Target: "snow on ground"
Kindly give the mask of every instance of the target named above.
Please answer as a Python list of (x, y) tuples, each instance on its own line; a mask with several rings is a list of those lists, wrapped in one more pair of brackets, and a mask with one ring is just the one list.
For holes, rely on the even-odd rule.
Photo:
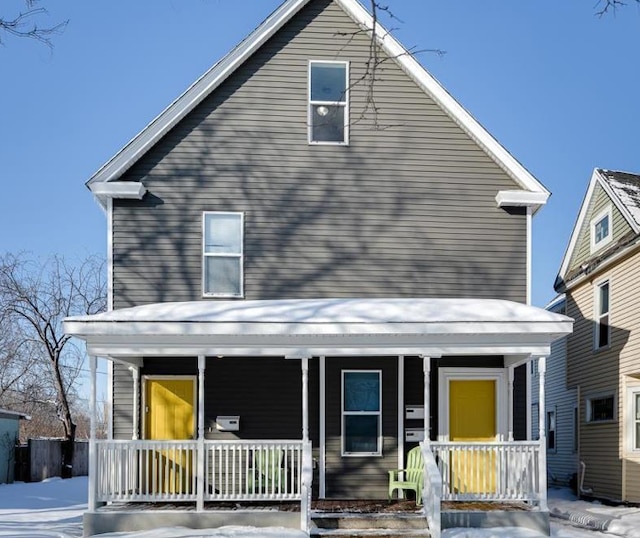
[[(87, 508), (87, 478), (83, 477), (69, 480), (51, 479), (40, 483), (0, 485), (0, 538), (74, 538), (82, 536), (82, 514)], [(553, 514), (558, 517), (552, 519), (552, 536), (556, 538), (611, 538), (617, 536), (628, 538), (640, 538), (640, 508), (605, 506), (601, 504), (575, 500), (568, 490), (551, 490), (549, 504)], [(299, 538), (306, 536), (299, 531), (283, 529), (261, 529), (242, 527), (225, 527), (220, 529), (196, 530), (180, 528), (167, 528), (135, 533), (113, 533), (100, 535), (100, 538)], [(443, 532), (443, 538), (541, 538), (540, 534), (530, 530), (510, 528), (496, 529), (449, 529)], [(576, 525), (590, 526), (599, 530), (582, 528)]]

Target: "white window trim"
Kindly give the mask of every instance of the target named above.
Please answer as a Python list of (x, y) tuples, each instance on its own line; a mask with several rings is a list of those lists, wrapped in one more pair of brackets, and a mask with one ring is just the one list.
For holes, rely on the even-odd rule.
[[(610, 204), (605, 209), (601, 211), (594, 217), (590, 220), (590, 240), (591, 254), (599, 250), (611, 242), (613, 238), (613, 231), (612, 208)], [(608, 235), (597, 243), (596, 242), (596, 226), (604, 217), (608, 217), (609, 225), (609, 231)]]
[[(594, 326), (593, 345), (594, 350), (599, 350), (608, 349), (611, 345), (612, 306), (612, 283), (611, 278), (608, 277), (596, 282), (594, 288)], [(608, 283), (609, 291), (609, 301), (608, 310), (606, 315), (608, 318), (608, 336), (606, 345), (599, 345), (599, 339), (601, 320), (604, 314), (600, 314), (601, 292), (601, 287)]]
[[(201, 284), (202, 288), (202, 296), (206, 298), (244, 298), (244, 212), (216, 211), (204, 211), (202, 214), (202, 248), (201, 252), (202, 260), (202, 279)], [(240, 254), (213, 254), (205, 252), (206, 246), (206, 219), (207, 215), (240, 215), (241, 235)], [(239, 294), (210, 293), (206, 293), (206, 266), (205, 261), (206, 257), (228, 257), (240, 259), (240, 271)]]
[(139, 434), (140, 439), (146, 439), (147, 404), (147, 382), (153, 380), (163, 380), (167, 381), (172, 380), (191, 380), (193, 384), (193, 426), (194, 436), (197, 436), (197, 416), (198, 408), (197, 385), (197, 376), (193, 375), (142, 375), (142, 407), (140, 410), (142, 417), (141, 424), (142, 430)]
[(640, 386), (632, 386), (627, 388), (626, 397), (627, 395), (625, 425), (625, 441), (624, 445), (627, 453), (637, 458), (640, 457), (640, 447), (635, 447), (636, 422), (634, 405), (635, 403), (635, 396), (640, 394)]
[[(617, 399), (615, 390), (610, 392), (604, 392), (590, 395), (585, 398), (585, 421), (587, 425), (609, 424), (617, 422)], [(598, 399), (603, 399), (605, 398), (613, 398), (613, 418), (604, 420), (593, 420), (591, 414), (592, 416), (591, 401)]]
[[(383, 379), (382, 374), (382, 370), (376, 369), (346, 369), (341, 371), (341, 457), (381, 457), (383, 453), (382, 411), (383, 410), (382, 389), (382, 385)], [(379, 378), (379, 403), (380, 409), (376, 412), (347, 412), (344, 408), (345, 376), (348, 373), (377, 373)], [(379, 434), (377, 442), (378, 450), (374, 452), (347, 452), (345, 449), (345, 415), (368, 415), (366, 416), (378, 415), (378, 430)]]
[[(311, 145), (321, 145), (348, 146), (350, 137), (349, 127), (350, 107), (350, 63), (346, 61), (318, 60), (310, 60), (308, 64), (308, 91), (307, 95), (308, 109), (307, 125), (308, 127), (308, 143)], [(311, 69), (313, 64), (333, 64), (345, 66), (345, 102), (321, 101), (312, 101), (311, 96)], [(332, 141), (313, 141), (313, 105), (324, 105), (335, 106), (344, 106), (344, 140), (340, 142)]]
[(507, 391), (507, 377), (505, 369), (483, 368), (475, 368), (471, 371), (445, 367), (438, 370), (439, 384), (439, 411), (438, 442), (449, 442), (449, 389), (451, 380), (492, 380), (496, 382), (496, 417), (497, 439), (506, 439), (508, 430)]
[[(556, 406), (550, 406), (546, 411), (545, 423), (547, 442), (547, 452), (553, 453), (557, 453), (558, 443), (558, 415)], [(553, 431), (554, 433), (554, 446), (552, 447), (549, 446), (550, 437), (549, 435), (550, 431), (549, 424), (549, 416), (552, 412), (553, 414), (555, 426)]]

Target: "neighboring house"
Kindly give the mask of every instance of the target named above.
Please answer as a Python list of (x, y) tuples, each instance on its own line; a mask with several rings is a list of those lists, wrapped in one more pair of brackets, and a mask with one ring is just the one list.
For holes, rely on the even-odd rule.
[(566, 294), (567, 314), (575, 320), (575, 331), (567, 339), (567, 387), (577, 389), (579, 405), (578, 456), (584, 466), (583, 493), (594, 497), (640, 503), (640, 278), (640, 175), (596, 168), (593, 174), (556, 281), (556, 289)]
[[(545, 419), (547, 452), (547, 462), (549, 482), (554, 485), (573, 486), (577, 477), (578, 466), (577, 455), (577, 396), (576, 389), (567, 389), (566, 385), (567, 375), (567, 337), (563, 337), (552, 344), (551, 352), (546, 362), (547, 369), (546, 378), (546, 415)], [(537, 361), (531, 361), (531, 381), (532, 415), (537, 417), (539, 413), (539, 374)], [(548, 305), (545, 309), (560, 314), (566, 314), (566, 298), (561, 294)], [(532, 430), (533, 439), (538, 439), (538, 424), (534, 424)]]
[(20, 420), (28, 419), (28, 415), (0, 408), (0, 484), (7, 483), (12, 483), (14, 479), (15, 457), (15, 449), (19, 439)]
[[(295, 525), (310, 530), (311, 499), (387, 499), (389, 470), (403, 467), (407, 452), (421, 442), (425, 468), (424, 499), (432, 537), (438, 538), (440, 526), (479, 522), (459, 511), (456, 521), (441, 511), (441, 500), (526, 501), (536, 508), (526, 516), (548, 531), (544, 440), (528, 441), (527, 363), (549, 354), (551, 342), (571, 331), (571, 319), (529, 305), (532, 215), (548, 199), (548, 192), (438, 84), (394, 38), (378, 27), (379, 64), (374, 88), (377, 117), (367, 107), (370, 86), (363, 79), (370, 56), (372, 18), (356, 0), (288, 0), (253, 33), (195, 83), (91, 178), (87, 184), (107, 212), (110, 312), (66, 320), (66, 331), (85, 340), (94, 369), (96, 355), (112, 360), (113, 440), (92, 440), (86, 533), (160, 524), (210, 526), (222, 524)], [(300, 501), (301, 512), (212, 510), (222, 502)], [(172, 511), (132, 509), (130, 503), (171, 503)], [(195, 512), (180, 511), (179, 503), (194, 503)], [(500, 520), (514, 526), (520, 511)]]

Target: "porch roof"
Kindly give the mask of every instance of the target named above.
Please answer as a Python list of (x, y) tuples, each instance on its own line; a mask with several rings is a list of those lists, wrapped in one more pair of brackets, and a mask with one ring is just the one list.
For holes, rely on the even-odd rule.
[(222, 355), (247, 356), (263, 355), (295, 357), (350, 355), (419, 355), (438, 356), (456, 354), (547, 355), (552, 341), (572, 331), (572, 320), (566, 316), (511, 301), (488, 299), (416, 299), (378, 298), (374, 299), (308, 299), (252, 301), (200, 301), (151, 304), (88, 316), (71, 317), (65, 320), (65, 332), (86, 341), (89, 353), (109, 357)]

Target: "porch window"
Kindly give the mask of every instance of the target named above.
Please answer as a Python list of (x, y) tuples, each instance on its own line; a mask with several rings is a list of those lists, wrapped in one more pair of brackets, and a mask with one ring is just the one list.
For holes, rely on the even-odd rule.
[(382, 419), (381, 406), (382, 397), (381, 388), (381, 371), (373, 371), (352, 370), (343, 372), (342, 387), (342, 455), (347, 456), (382, 455), (381, 429)]
[(203, 296), (222, 297), (242, 297), (243, 293), (243, 214), (227, 212), (205, 212), (203, 218)]
[(348, 64), (344, 62), (333, 62), (311, 61), (309, 68), (309, 143), (340, 144), (348, 144)]
[(610, 285), (609, 280), (598, 284), (596, 294), (596, 311), (597, 313), (595, 327), (595, 348), (598, 349), (608, 346), (610, 343)]
[(554, 408), (553, 410), (547, 411), (546, 424), (547, 446), (547, 450), (552, 451), (556, 451), (556, 412)]
[(593, 423), (598, 422), (605, 422), (615, 420), (615, 399), (614, 395), (606, 395), (593, 397), (587, 399), (587, 422)]

